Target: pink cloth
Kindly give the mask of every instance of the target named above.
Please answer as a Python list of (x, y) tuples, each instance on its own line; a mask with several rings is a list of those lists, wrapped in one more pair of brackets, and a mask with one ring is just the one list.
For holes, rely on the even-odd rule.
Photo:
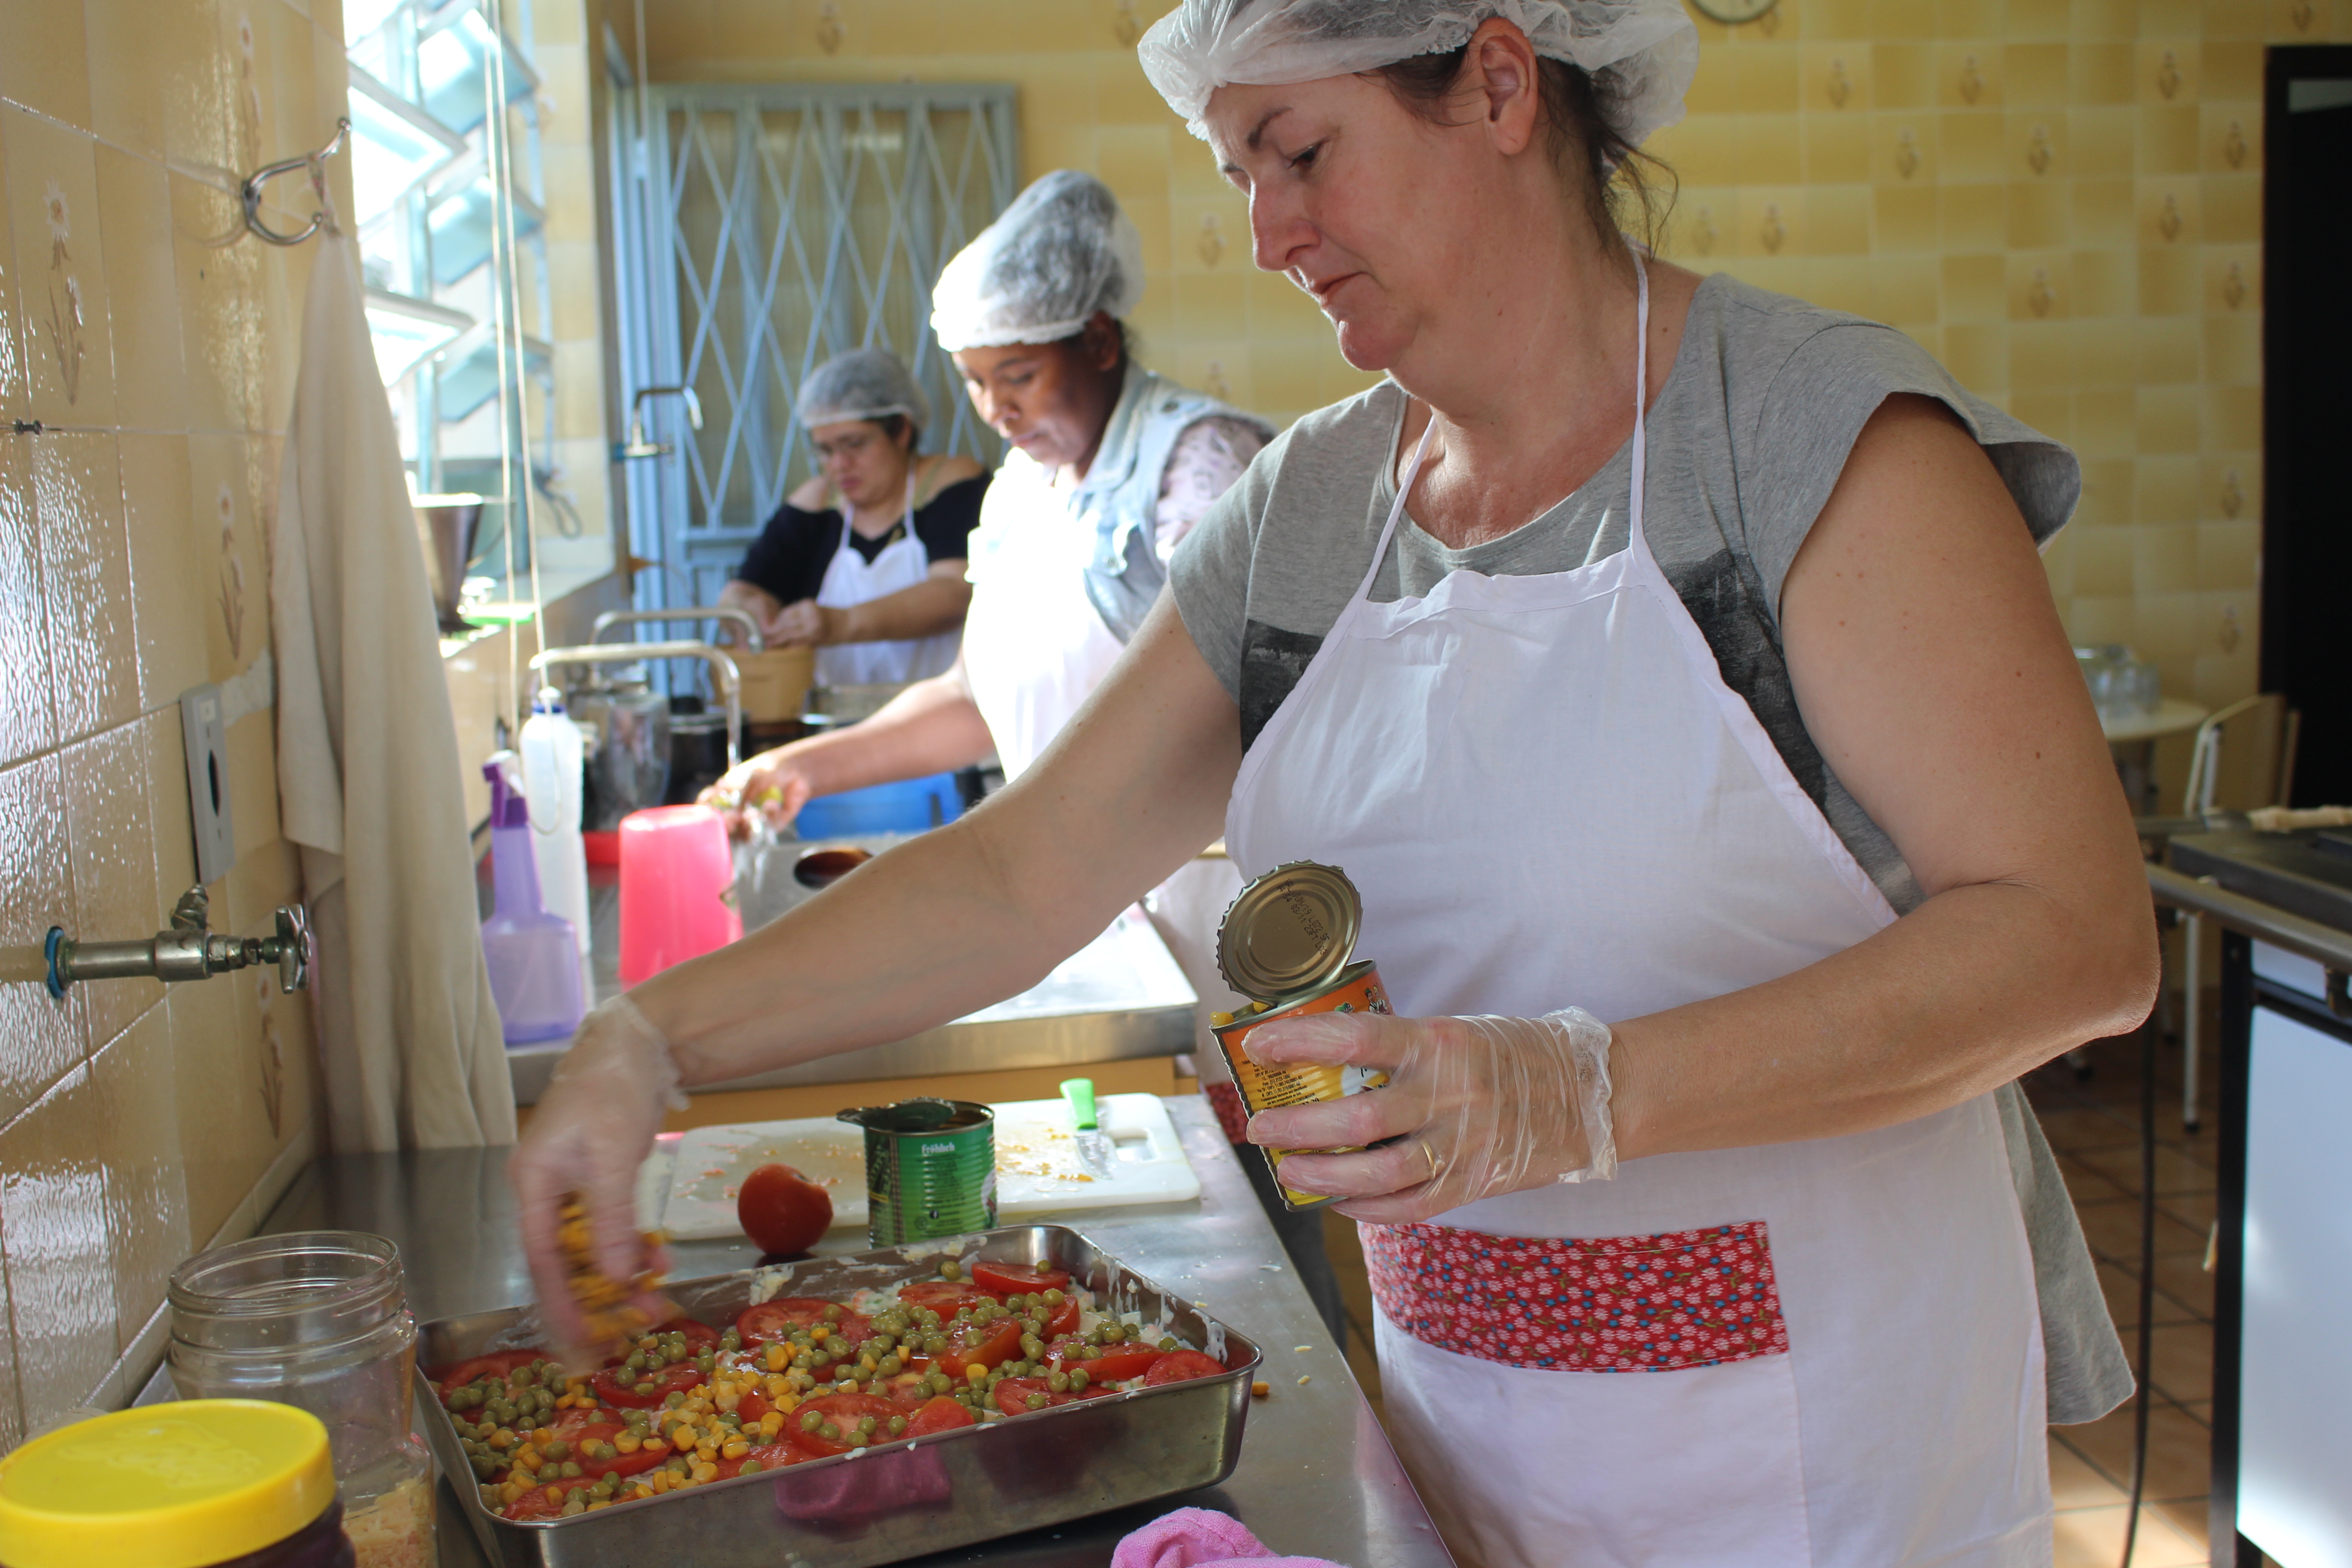
[(1189, 1507), (1167, 1514), (1124, 1538), (1114, 1552), (1110, 1568), (1220, 1568), (1246, 1563), (1251, 1568), (1342, 1568), (1323, 1559), (1276, 1556), (1245, 1526), (1222, 1512)]

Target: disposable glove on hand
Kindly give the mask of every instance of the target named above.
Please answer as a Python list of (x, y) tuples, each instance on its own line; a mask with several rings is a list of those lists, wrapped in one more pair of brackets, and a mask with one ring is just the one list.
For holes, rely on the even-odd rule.
[[(557, 1237), (562, 1207), (567, 1196), (576, 1194), (587, 1215), (593, 1264), (610, 1279), (623, 1282), (667, 1264), (636, 1229), (635, 1178), (667, 1110), (686, 1108), (676, 1064), (665, 1038), (625, 994), (599, 1005), (585, 1016), (572, 1048), (560, 1061), (509, 1164), (529, 1267), (549, 1332), (561, 1346), (583, 1347), (591, 1342), (569, 1289), (566, 1263)], [(658, 1300), (647, 1297), (639, 1306), (658, 1311)]]
[(1340, 1196), (1339, 1213), (1371, 1223), (1410, 1223), (1490, 1196), (1547, 1184), (1611, 1179), (1617, 1167), (1611, 1108), (1611, 1029), (1581, 1008), (1569, 1008), (1532, 1019), (1490, 1016), (1416, 1018), (1324, 1013), (1262, 1026), (1246, 1036), (1243, 1048), (1261, 1066), (1315, 1063), (1385, 1068), (1389, 1085), (1332, 1101), (1257, 1112), (1248, 1131), (1253, 1143), (1285, 1151), (1381, 1144), (1348, 1154), (1290, 1154), (1280, 1163), (1279, 1181), (1297, 1191)]

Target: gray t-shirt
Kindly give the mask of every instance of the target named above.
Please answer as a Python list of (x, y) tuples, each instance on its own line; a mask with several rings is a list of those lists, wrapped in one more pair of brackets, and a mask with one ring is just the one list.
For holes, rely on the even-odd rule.
[[(1783, 581), (1865, 422), (1889, 395), (1920, 394), (1947, 403), (1986, 448), (2038, 542), (2046, 542), (2069, 517), (2080, 494), (2080, 468), (2070, 452), (1966, 391), (1913, 342), (1892, 329), (1715, 276), (1696, 291), (1675, 361), (1648, 413), (1644, 531), (1654, 555), (1713, 650), (1727, 684), (1745, 699), (1795, 777), (1896, 910), (1907, 913), (1923, 896), (1898, 848), (1832, 773), (1803, 725), (1783, 654), (1778, 614)], [(1245, 748), (1288, 696), (1360, 581), (1395, 496), (1392, 476), (1406, 398), (1389, 382), (1302, 418), (1270, 445), (1173, 555), (1170, 584), (1190, 633), (1239, 708)], [(2035, 1256), (2049, 1363), (2052, 1421), (2094, 1419), (2128, 1395), (2131, 1381), (2070, 1203), (2040, 1128), (2013, 1084), (2000, 1091), (2014, 1179)], [(1631, 477), (1630, 443), (1566, 499), (1513, 533), (1462, 550), (1449, 549), (1406, 517), (1372, 581), (1375, 602), (1424, 595), (1451, 571), (1523, 576), (1570, 571), (1626, 548)]]

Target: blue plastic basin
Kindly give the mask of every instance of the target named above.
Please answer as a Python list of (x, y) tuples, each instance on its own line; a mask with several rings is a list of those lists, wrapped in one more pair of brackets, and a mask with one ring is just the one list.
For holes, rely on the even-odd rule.
[(870, 833), (920, 832), (956, 819), (962, 812), (962, 801), (952, 773), (944, 773), (918, 779), (899, 781), (811, 799), (795, 817), (795, 830), (803, 840), (834, 838)]

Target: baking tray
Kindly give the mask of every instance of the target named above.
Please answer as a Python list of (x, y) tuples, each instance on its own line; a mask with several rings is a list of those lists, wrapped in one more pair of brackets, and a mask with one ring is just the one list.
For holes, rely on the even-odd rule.
[[(1046, 1264), (1068, 1271), (1102, 1310), (1137, 1311), (1227, 1363), (1225, 1374), (1104, 1397), (923, 1438), (907, 1439), (553, 1521), (511, 1521), (485, 1508), (454, 1427), (436, 1400), (420, 1397), (424, 1430), (488, 1561), (504, 1568), (604, 1568), (689, 1561), (700, 1568), (776, 1568), (786, 1563), (864, 1568), (964, 1546), (1217, 1484), (1236, 1466), (1260, 1351), (1255, 1342), (1063, 1226), (1019, 1226), (670, 1283), (666, 1291), (687, 1316), (722, 1324), (752, 1302), (755, 1295), (839, 1296), (934, 1273), (941, 1259)], [(420, 1325), (419, 1365), (439, 1367), (491, 1351), (542, 1342), (535, 1307), (523, 1306), (437, 1320)]]

